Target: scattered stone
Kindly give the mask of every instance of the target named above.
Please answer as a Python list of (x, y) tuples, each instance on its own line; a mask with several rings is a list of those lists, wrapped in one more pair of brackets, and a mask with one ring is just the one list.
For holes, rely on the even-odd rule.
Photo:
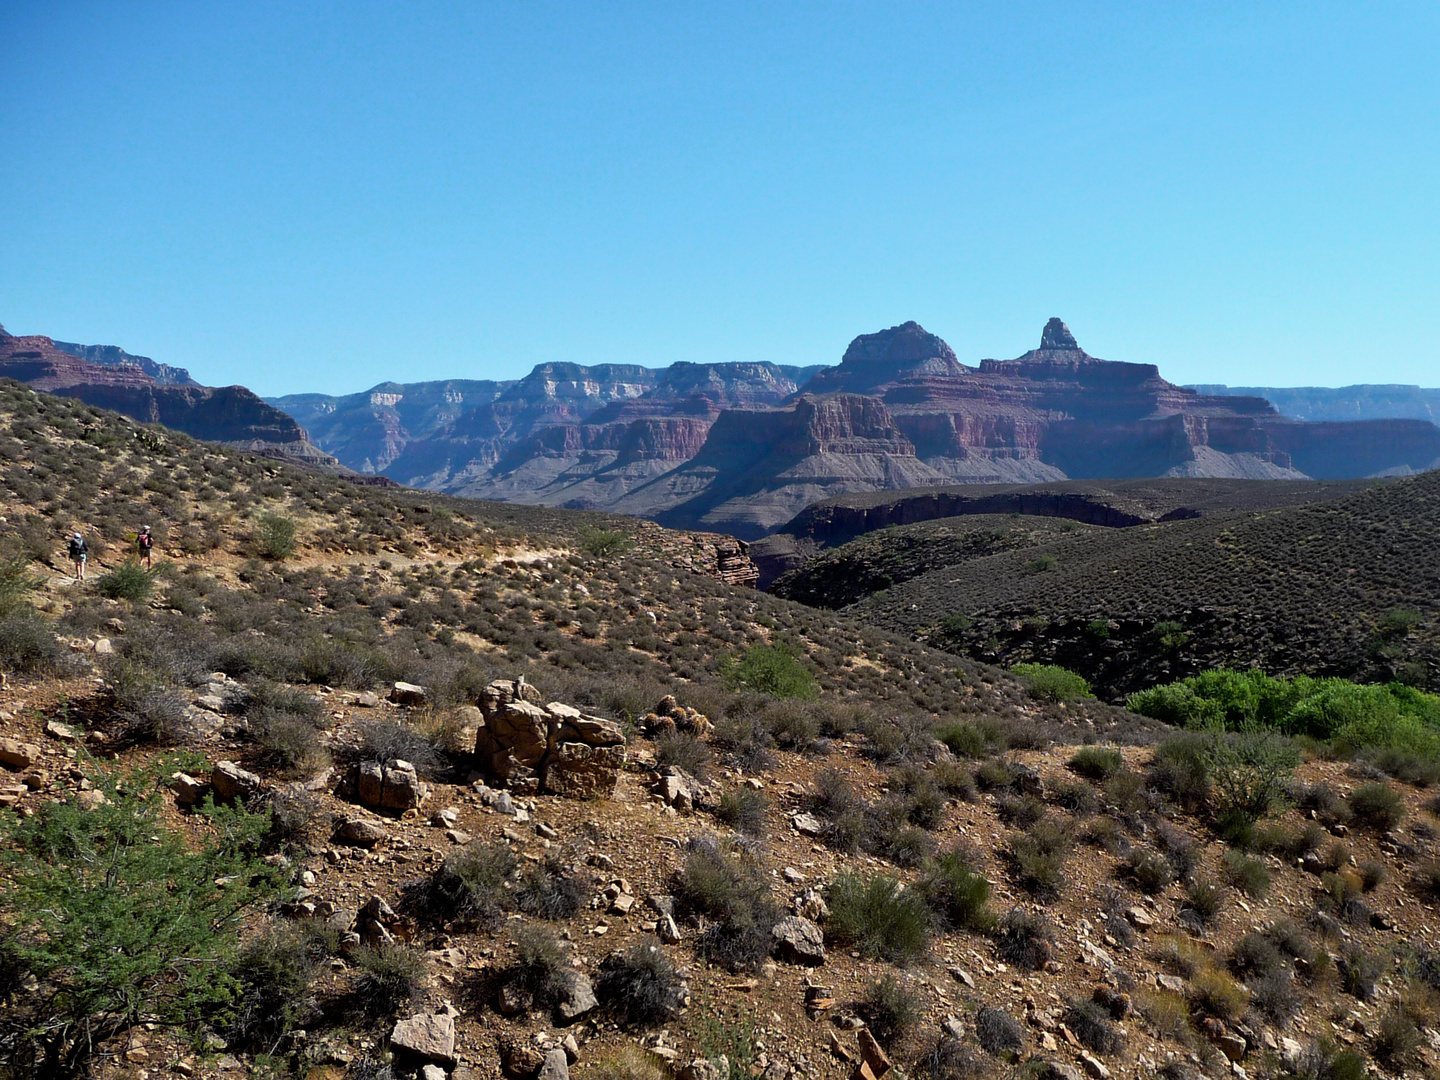
[(336, 839), (362, 846), (370, 846), (386, 839), (388, 834), (382, 824), (363, 818), (351, 818), (342, 823), (336, 831)]
[(891, 1068), (891, 1062), (884, 1050), (868, 1029), (862, 1029), (857, 1036), (858, 1046), (862, 1060), (862, 1065), (868, 1067), (870, 1073), (877, 1079), (885, 1075)]
[(537, 1075), (535, 1080), (569, 1080), (569, 1072), (567, 1055), (563, 1048), (558, 1047), (549, 1051), (545, 1056), (544, 1061)]
[(829, 917), (830, 912), (822, 891), (810, 887), (796, 897), (794, 904), (795, 915), (817, 923), (823, 922)]
[(590, 982), (584, 975), (573, 969), (564, 969), (559, 977), (561, 983), (560, 992), (560, 1000), (555, 1011), (561, 1022), (570, 1023), (586, 1015), (599, 1005)]
[(1248, 1051), (1247, 1041), (1241, 1036), (1232, 1032), (1226, 1032), (1214, 1040), (1215, 1044), (1230, 1061), (1237, 1062), (1242, 1061)]
[(100, 638), (95, 641), (94, 652), (98, 655), (112, 655), (114, 652), (113, 644), (109, 638)]
[(380, 702), (378, 695), (371, 691), (365, 691), (356, 695), (354, 702), (356, 706), (364, 708), (375, 708), (379, 706)]
[(516, 1037), (510, 1037), (503, 1040), (500, 1047), (501, 1065), (506, 1074), (517, 1080), (531, 1080), (545, 1063), (545, 1056), (533, 1045)]
[(409, 1019), (397, 1022), (390, 1036), (392, 1046), (428, 1060), (451, 1066), (455, 1065), (455, 1029), (453, 1017), (442, 1014), (438, 1015), (416, 1014)]
[(420, 1080), (446, 1080), (446, 1075), (444, 1070), (437, 1065), (428, 1063), (422, 1067), (420, 1075)]
[(245, 770), (235, 763), (227, 760), (217, 763), (212, 770), (211, 783), (218, 797), (222, 800), (246, 799), (260, 791), (262, 784), (261, 778), (255, 774)]
[(73, 728), (63, 723), (53, 720), (46, 721), (44, 730), (46, 735), (61, 741), (77, 741), (81, 735)]
[(948, 970), (950, 975), (969, 989), (975, 989), (975, 984), (973, 977), (964, 969), (957, 967), (950, 967)]
[(38, 760), (41, 754), (40, 748), (34, 744), (6, 738), (0, 740), (0, 763), (13, 770), (20, 771), (31, 768)]
[(1126, 919), (1135, 927), (1143, 931), (1155, 926), (1154, 919), (1142, 908), (1138, 906), (1132, 906), (1125, 911)]
[(824, 964), (826, 955), (823, 932), (813, 921), (796, 916), (791, 916), (779, 921), (771, 931), (776, 950), (782, 958), (794, 963), (812, 966)]
[(537, 835), (544, 839), (552, 840), (557, 840), (559, 836), (558, 830), (546, 823), (537, 821), (534, 826), (535, 831)]
[(792, 825), (802, 836), (817, 837), (824, 835), (825, 825), (821, 820), (812, 814), (802, 812), (792, 815)]
[(422, 706), (428, 702), (428, 691), (423, 686), (398, 681), (393, 684), (389, 697), (390, 701), (396, 704), (404, 706)]
[(181, 771), (177, 771), (171, 775), (170, 787), (175, 794), (177, 803), (185, 805), (192, 805), (200, 801), (206, 789), (207, 785), (202, 781)]
[(1083, 1051), (1080, 1055), (1080, 1061), (1087, 1074), (1095, 1080), (1107, 1080), (1111, 1075), (1110, 1071), (1099, 1059)]

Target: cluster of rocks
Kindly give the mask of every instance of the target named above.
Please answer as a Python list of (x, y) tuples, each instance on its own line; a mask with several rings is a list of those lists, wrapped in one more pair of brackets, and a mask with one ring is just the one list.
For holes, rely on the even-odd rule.
[(487, 686), (480, 699), (483, 722), (476, 735), (475, 752), (479, 768), (511, 790), (527, 793), (542, 791), (577, 798), (612, 796), (628, 755), (622, 727), (613, 721), (589, 715), (557, 701), (542, 705), (539, 692), (522, 678), (496, 681)]
[(404, 811), (417, 808), (429, 798), (430, 787), (420, 781), (414, 765), (402, 759), (391, 759), (383, 765), (377, 761), (360, 762), (353, 768), (350, 779), (355, 798), (364, 805), (378, 809)]
[(704, 739), (713, 732), (713, 725), (708, 718), (691, 707), (681, 706), (673, 695), (665, 695), (651, 712), (640, 719), (641, 726), (648, 738), (656, 738), (681, 733)]

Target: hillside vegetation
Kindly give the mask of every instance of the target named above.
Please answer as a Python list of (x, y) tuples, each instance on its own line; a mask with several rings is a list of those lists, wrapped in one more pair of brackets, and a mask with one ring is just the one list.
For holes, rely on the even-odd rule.
[[(1027, 540), (1002, 551), (930, 541), (931, 536), (963, 534), (974, 527), (964, 518), (906, 526), (863, 536), (791, 572), (775, 585), (778, 594), (805, 598), (970, 657), (1007, 665), (1028, 660), (1056, 664), (1081, 672), (1107, 699), (1217, 667), (1257, 667), (1271, 674), (1329, 675), (1369, 682), (1398, 680), (1421, 687), (1440, 687), (1440, 641), (1436, 619), (1440, 566), (1433, 556), (1433, 538), (1440, 527), (1440, 471), (1374, 486), (1323, 502), (1116, 528), (1078, 528), (1066, 535), (1042, 536), (1024, 516), (1013, 519), (1011, 536)], [(856, 582), (876, 581), (868, 567), (889, 565), (893, 551), (925, 551), (917, 560), (924, 571), (855, 600)]]
[[(1042, 664), (1008, 673), (842, 616), (726, 584), (704, 573), (707, 538), (624, 519), (460, 500), (362, 484), (228, 451), (6, 383), (0, 386), (0, 763), (0, 1076), (405, 1077), (747, 1077), (1230, 1076), (1314, 1077), (1433, 1074), (1440, 984), (1440, 848), (1425, 771), (1395, 781), (1346, 750), (1176, 705), (1162, 720), (1088, 698), (1084, 680)], [(498, 777), (476, 747), (501, 694), (583, 708), (582, 727), (623, 731), (625, 756), (612, 791), (578, 799)], [(62, 543), (79, 529), (93, 554), (84, 583), (70, 577)], [(134, 531), (149, 523), (159, 537), (153, 569), (130, 558)], [(364, 785), (406, 778), (412, 804), (376, 803)], [(1041, 546), (1084, 536), (1048, 522), (1028, 531)]]

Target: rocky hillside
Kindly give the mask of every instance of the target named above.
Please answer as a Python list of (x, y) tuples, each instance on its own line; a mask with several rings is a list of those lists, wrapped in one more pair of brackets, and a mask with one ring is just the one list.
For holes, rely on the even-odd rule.
[(1087, 354), (1060, 320), (1051, 319), (1038, 347), (1011, 361), (988, 360), (966, 367), (944, 341), (913, 322), (854, 339), (838, 366), (803, 372), (767, 364), (679, 365), (658, 372), (639, 367), (546, 364), (515, 384), (424, 384), (406, 406), (406, 390), (387, 385), (349, 399), (280, 399), (324, 434), (320, 441), (354, 468), (378, 470), (404, 484), (475, 497), (634, 514), (675, 527), (718, 529), (750, 541), (774, 530), (810, 503), (848, 493), (966, 484), (1030, 483), (1088, 477), (1349, 478), (1420, 471), (1440, 462), (1440, 427), (1419, 419), (1301, 422), (1286, 418), (1260, 397), (1202, 394), (1166, 382), (1154, 365), (1100, 360)]
[[(1288, 743), (1171, 731), (1159, 722), (719, 579), (743, 553), (717, 539), (629, 520), (371, 487), (239, 453), (8, 383), (0, 387), (0, 882), (0, 1076), (410, 1078), (882, 1078), (1423, 1075), (1437, 1067), (1437, 825), (1428, 792), (1315, 742), (1303, 763)], [(75, 528), (90, 536), (93, 559), (84, 583), (69, 576), (60, 543)], [(124, 558), (141, 521), (160, 531), (153, 573)], [(1412, 756), (1407, 776), (1435, 780)]]
[(242, 386), (216, 388), (197, 385), (184, 369), (158, 364), (148, 358), (133, 356), (113, 346), (84, 346), (56, 342), (46, 336), (11, 336), (0, 326), (0, 378), (14, 379), (50, 393), (75, 398), (96, 406), (114, 410), (145, 423), (159, 424), (180, 432), (270, 456), (323, 465), (335, 465), (335, 460), (312, 444), (305, 432), (294, 420)]

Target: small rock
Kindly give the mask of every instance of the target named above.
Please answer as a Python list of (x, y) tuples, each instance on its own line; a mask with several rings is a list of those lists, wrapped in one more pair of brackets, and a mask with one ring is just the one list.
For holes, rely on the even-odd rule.
[(364, 818), (353, 818), (347, 820), (340, 825), (335, 834), (337, 839), (361, 846), (370, 846), (384, 840), (388, 835), (384, 827), (378, 823)]
[(557, 1047), (546, 1054), (543, 1064), (536, 1076), (536, 1080), (569, 1080), (569, 1072), (567, 1055), (564, 1049)]
[(16, 772), (28, 769), (34, 765), (41, 755), (40, 748), (34, 744), (6, 738), (0, 740), (0, 763)]
[(1247, 1041), (1239, 1035), (1232, 1032), (1228, 1032), (1215, 1039), (1215, 1044), (1232, 1063), (1242, 1061), (1248, 1051)]
[(428, 1060), (451, 1066), (455, 1065), (455, 1028), (453, 1018), (447, 1015), (416, 1014), (407, 1020), (398, 1021), (391, 1034), (390, 1041), (393, 1047), (412, 1053)]
[(422, 1067), (420, 1075), (420, 1080), (446, 1080), (446, 1073), (442, 1068), (434, 1064), (427, 1064)]
[(877, 1079), (887, 1073), (891, 1068), (891, 1063), (888, 1056), (868, 1029), (862, 1029), (857, 1036), (858, 1046), (864, 1065), (868, 1066), (871, 1072)]
[(70, 726), (54, 720), (46, 721), (44, 730), (46, 735), (62, 741), (76, 741), (80, 737), (78, 732)]
[(95, 641), (94, 652), (98, 655), (112, 655), (114, 652), (113, 644), (109, 638), (100, 638)]
[(560, 990), (560, 1000), (555, 1011), (561, 1022), (570, 1023), (589, 1013), (599, 1005), (590, 982), (584, 975), (573, 969), (564, 969), (558, 978), (563, 985)]
[(1090, 1054), (1082, 1052), (1080, 1056), (1080, 1061), (1087, 1074), (1096, 1080), (1108, 1080), (1111, 1074), (1109, 1069), (1097, 1058)]
[(365, 691), (356, 695), (355, 700), (355, 705), (364, 708), (373, 708), (378, 707), (380, 703), (378, 695), (371, 691)]
[(1154, 926), (1154, 919), (1142, 908), (1138, 906), (1132, 906), (1124, 912), (1127, 920), (1138, 929), (1145, 930)]
[(820, 819), (809, 813), (797, 813), (792, 818), (792, 823), (797, 831), (803, 836), (818, 837), (824, 834), (825, 828), (824, 824)]
[(404, 706), (422, 706), (428, 701), (428, 691), (422, 686), (405, 682), (394, 682), (389, 697), (392, 702)]
[(258, 792), (262, 785), (261, 777), (245, 770), (235, 763), (227, 760), (217, 763), (212, 771), (211, 782), (219, 798), (223, 800), (244, 799)]
[(172, 774), (170, 786), (175, 795), (177, 803), (188, 805), (192, 805), (200, 801), (207, 786), (204, 782), (181, 771)]
[(771, 931), (776, 950), (782, 958), (794, 963), (812, 966), (823, 964), (826, 956), (823, 933), (817, 925), (809, 920), (796, 916), (791, 916), (779, 921)]

